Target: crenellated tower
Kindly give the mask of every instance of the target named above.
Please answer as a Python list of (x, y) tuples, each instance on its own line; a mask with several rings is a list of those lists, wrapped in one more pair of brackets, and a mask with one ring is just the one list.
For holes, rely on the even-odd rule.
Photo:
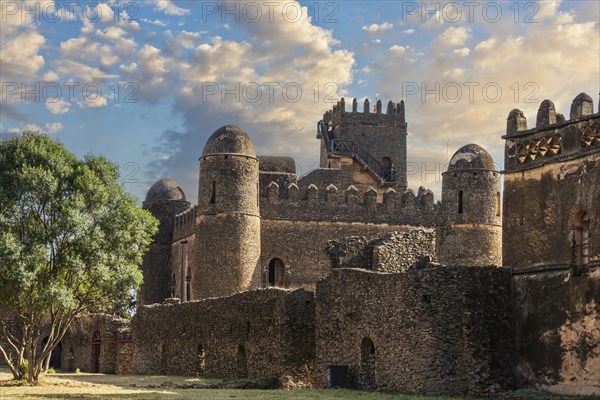
[(402, 192), (407, 188), (406, 164), (407, 160), (407, 124), (405, 118), (405, 108), (403, 100), (396, 104), (389, 100), (384, 114), (381, 100), (377, 100), (375, 112), (371, 112), (369, 98), (364, 101), (363, 110), (359, 112), (356, 97), (353, 101), (351, 111), (347, 111), (344, 97), (332, 109), (323, 115), (323, 119), (319, 121), (317, 138), (321, 140), (321, 149), (320, 164), (321, 168), (339, 168), (341, 159), (350, 157), (360, 163), (363, 169), (369, 171), (380, 187), (392, 187)]
[(235, 126), (227, 125), (214, 132), (207, 142), (200, 160), (200, 171), (197, 214), (196, 257), (198, 263), (193, 285), (199, 298), (218, 297), (260, 287), (260, 272), (259, 263), (261, 238), (260, 231), (259, 196), (259, 161), (256, 155), (252, 141), (243, 130)]
[(502, 266), (502, 242), (500, 174), (496, 169), (492, 158), (486, 150), (475, 144), (469, 144), (459, 149), (450, 160), (447, 171), (442, 174), (442, 210), (441, 215), (442, 223), (438, 232), (438, 258), (441, 263), (450, 265), (479, 266)]

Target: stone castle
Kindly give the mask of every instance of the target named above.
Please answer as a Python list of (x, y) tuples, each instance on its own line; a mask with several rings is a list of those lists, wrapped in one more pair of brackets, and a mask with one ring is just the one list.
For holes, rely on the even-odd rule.
[(138, 310), (130, 324), (100, 314), (82, 317), (63, 341), (59, 360), (63, 367), (106, 372), (165, 373), (231, 377), (276, 374), (283, 386), (349, 386), (447, 394), (486, 393), (531, 385), (575, 393), (600, 393), (600, 111), (595, 113), (591, 97), (582, 93), (572, 101), (569, 120), (557, 113), (551, 100), (541, 103), (534, 128), (529, 128), (523, 112), (513, 109), (506, 120), (504, 171), (498, 171), (489, 153), (474, 143), (457, 149), (442, 177), (442, 199), (435, 203), (432, 192), (422, 187), (415, 193), (407, 187), (407, 126), (404, 103), (389, 102), (385, 114), (379, 101), (374, 114), (367, 99), (361, 112), (355, 99), (350, 107), (342, 99), (317, 123), (317, 137), (320, 141), (320, 168), (298, 178), (292, 157), (257, 156), (250, 136), (237, 126), (224, 126), (210, 136), (201, 154), (197, 205), (191, 206), (179, 184), (167, 178), (152, 185), (142, 205), (160, 220), (160, 229), (143, 263), (144, 284), (138, 293)]

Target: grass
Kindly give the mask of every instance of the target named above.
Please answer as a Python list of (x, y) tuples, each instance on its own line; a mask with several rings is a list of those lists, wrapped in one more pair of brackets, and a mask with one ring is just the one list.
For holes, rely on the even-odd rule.
[[(174, 376), (131, 375), (79, 374), (59, 372), (46, 376), (40, 385), (34, 386), (10, 380), (12, 376), (3, 369), (0, 373), (0, 399), (74, 399), (97, 400), (119, 399), (168, 400), (229, 400), (233, 399), (248, 400), (306, 400), (310, 399), (325, 400), (336, 399), (359, 400), (456, 400), (460, 397), (439, 397), (399, 393), (358, 391), (342, 389), (255, 390), (251, 389), (204, 389), (194, 388), (206, 385), (218, 385), (225, 386), (239, 384), (244, 382)], [(508, 400), (519, 399), (537, 400), (548, 399), (578, 399), (574, 396), (559, 396), (530, 391), (520, 391), (496, 397)]]

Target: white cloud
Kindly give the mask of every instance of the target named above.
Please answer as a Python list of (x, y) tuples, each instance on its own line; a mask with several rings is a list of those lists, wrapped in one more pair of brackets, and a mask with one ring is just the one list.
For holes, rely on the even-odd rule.
[(168, 15), (174, 15), (179, 16), (188, 15), (190, 12), (190, 10), (175, 5), (172, 0), (155, 0), (156, 5), (155, 8), (156, 10), (161, 11)]
[(411, 35), (415, 33), (415, 29), (407, 29), (402, 32), (409, 35)]
[(389, 48), (389, 53), (396, 56), (405, 54), (407, 50), (406, 47), (403, 47), (398, 45), (394, 45)]
[(189, 32), (184, 30), (179, 34), (175, 37), (176, 43), (185, 48), (191, 48), (195, 47), (195, 44), (201, 35), (197, 32)]
[(49, 133), (55, 133), (62, 129), (63, 127), (62, 123), (58, 122), (53, 122), (55, 123), (46, 123), (45, 126), (45, 130)]
[(393, 24), (386, 22), (385, 22), (381, 24), (374, 24), (376, 23), (366, 26), (362, 26), (362, 30), (369, 34), (373, 34), (389, 30), (393, 27)]
[(165, 27), (166, 25), (167, 24), (158, 19), (152, 20), (145, 18), (143, 18), (142, 21), (153, 25), (158, 26)]
[(63, 114), (69, 111), (71, 105), (72, 104), (62, 99), (54, 98), (48, 98), (45, 103), (46, 107), (52, 114), (56, 115)]
[(453, 54), (454, 54), (459, 57), (466, 57), (470, 54), (470, 50), (468, 47), (464, 47), (462, 48), (453, 50)]
[(90, 97), (84, 100), (83, 103), (86, 107), (95, 109), (96, 108), (101, 108), (107, 106), (107, 100), (105, 97), (101, 96), (90, 96)]
[(449, 27), (440, 34), (436, 39), (434, 43), (434, 47), (444, 50), (448, 48), (463, 46), (466, 42), (470, 35), (470, 28), (462, 27)]

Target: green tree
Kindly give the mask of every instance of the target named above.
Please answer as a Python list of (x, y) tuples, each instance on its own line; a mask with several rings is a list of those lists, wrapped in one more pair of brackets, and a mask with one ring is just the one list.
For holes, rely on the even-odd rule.
[(38, 133), (24, 132), (21, 137), (0, 141), (0, 308), (3, 314), (12, 316), (1, 320), (0, 351), (16, 380), (23, 378), (22, 366), (27, 365), (27, 380), (35, 383), (46, 370), (50, 353), (58, 344), (76, 316), (85, 312), (115, 311), (115, 304), (129, 305), (131, 291), (141, 283), (142, 277), (139, 267), (144, 253), (158, 227), (158, 222), (151, 214), (137, 206), (135, 198), (126, 192), (119, 182), (118, 167), (103, 157), (89, 155), (80, 161), (60, 143)]

